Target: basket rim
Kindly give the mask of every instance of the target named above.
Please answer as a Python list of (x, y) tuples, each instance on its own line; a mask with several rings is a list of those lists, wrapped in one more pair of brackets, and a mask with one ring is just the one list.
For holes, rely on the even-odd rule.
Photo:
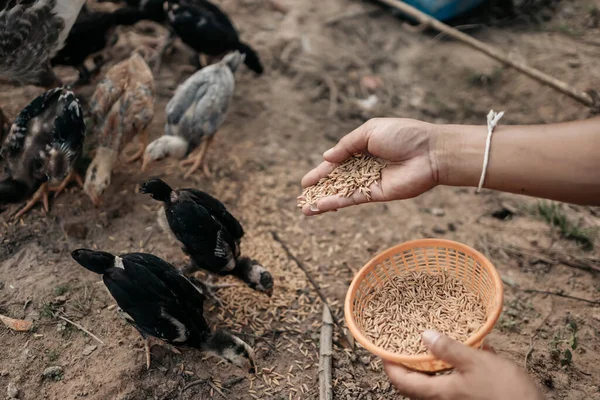
[(425, 247), (442, 247), (452, 248), (469, 254), (476, 258), (489, 273), (496, 291), (493, 309), (483, 326), (462, 343), (470, 347), (476, 347), (492, 331), (502, 311), (504, 294), (504, 289), (500, 275), (493, 265), (482, 253), (471, 247), (462, 243), (445, 239), (416, 239), (396, 245), (379, 253), (360, 269), (353, 279), (346, 294), (344, 306), (344, 314), (346, 323), (353, 337), (367, 350), (385, 360), (398, 364), (411, 364), (435, 361), (439, 359), (431, 354), (408, 355), (395, 353), (384, 349), (376, 345), (362, 333), (354, 320), (353, 313), (353, 301), (359, 285), (367, 274), (373, 270), (381, 258), (389, 257), (404, 250)]

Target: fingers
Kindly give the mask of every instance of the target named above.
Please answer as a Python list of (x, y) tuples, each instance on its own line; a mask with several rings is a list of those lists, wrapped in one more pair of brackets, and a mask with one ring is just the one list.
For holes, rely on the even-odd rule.
[(367, 199), (362, 195), (354, 195), (350, 197), (334, 196), (327, 197), (319, 200), (315, 204), (309, 205), (304, 205), (302, 209), (303, 213), (308, 216), (316, 215), (331, 211), (336, 211), (339, 209), (359, 204), (366, 203)]
[(438, 332), (429, 330), (422, 333), (422, 338), (423, 342), (431, 352), (437, 357), (447, 362), (459, 370), (465, 370), (472, 366), (479, 356), (477, 351)]
[(357, 153), (363, 153), (367, 151), (370, 128), (374, 123), (369, 121), (362, 125), (342, 138), (335, 146), (327, 151), (323, 155), (325, 161), (317, 167), (305, 175), (302, 180), (302, 186), (307, 187), (316, 184), (318, 180), (326, 176), (340, 163)]
[(368, 126), (369, 122), (367, 122), (345, 136), (331, 149), (325, 152), (323, 156), (325, 160), (331, 163), (340, 163), (356, 153), (366, 152), (368, 143), (369, 131)]
[(311, 186), (317, 183), (320, 179), (325, 177), (335, 169), (336, 165), (332, 163), (325, 161), (315, 168), (306, 174), (302, 179), (302, 187), (306, 187)]
[(401, 366), (384, 361), (384, 369), (391, 382), (400, 394), (412, 398), (424, 399), (433, 398), (437, 392), (435, 392), (444, 389), (438, 384), (439, 379), (416, 372), (410, 371)]

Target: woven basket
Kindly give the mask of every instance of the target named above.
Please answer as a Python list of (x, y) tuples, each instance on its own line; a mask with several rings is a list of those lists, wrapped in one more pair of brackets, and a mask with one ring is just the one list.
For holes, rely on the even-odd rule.
[(345, 299), (345, 316), (346, 322), (354, 338), (370, 352), (388, 361), (403, 365), (409, 369), (426, 372), (438, 372), (452, 368), (452, 366), (430, 354), (410, 355), (393, 353), (375, 345), (362, 331), (362, 311), (376, 289), (385, 281), (395, 276), (417, 271), (429, 274), (438, 274), (444, 272), (461, 280), (468, 289), (478, 294), (484, 303), (487, 316), (485, 324), (463, 343), (474, 348), (480, 348), (485, 337), (491, 332), (501, 313), (503, 301), (503, 287), (501, 279), (494, 267), (481, 253), (463, 244), (447, 240), (431, 239), (424, 239), (407, 242), (391, 248), (378, 255), (366, 264), (353, 279)]

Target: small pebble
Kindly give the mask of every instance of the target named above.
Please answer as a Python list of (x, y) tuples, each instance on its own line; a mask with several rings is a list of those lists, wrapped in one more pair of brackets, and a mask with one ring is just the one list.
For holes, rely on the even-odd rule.
[(59, 295), (54, 298), (54, 302), (57, 303), (61, 304), (67, 301), (68, 299), (68, 295)]
[(11, 382), (10, 382), (7, 387), (7, 394), (10, 399), (18, 399), (19, 397), (19, 390), (15, 384)]
[(437, 225), (432, 228), (433, 232), (437, 234), (445, 234), (446, 232), (446, 230), (440, 226)]
[(60, 376), (63, 372), (63, 368), (59, 366), (52, 366), (45, 369), (42, 374), (44, 378), (55, 378)]
[(97, 346), (95, 345), (89, 345), (85, 347), (82, 352), (84, 354), (82, 355), (88, 356), (95, 350), (97, 349)]
[(369, 365), (371, 362), (371, 358), (368, 356), (363, 356), (358, 360), (364, 365)]
[(445, 216), (445, 212), (443, 209), (439, 208), (432, 208), (431, 210), (431, 214), (437, 217), (441, 217)]

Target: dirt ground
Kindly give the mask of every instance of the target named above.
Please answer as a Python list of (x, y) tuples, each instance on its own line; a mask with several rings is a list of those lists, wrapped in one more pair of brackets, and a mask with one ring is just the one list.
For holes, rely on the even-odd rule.
[[(343, 299), (353, 275), (376, 253), (398, 243), (415, 238), (440, 237), (464, 242), (487, 254), (504, 277), (506, 292), (504, 313), (489, 341), (500, 354), (526, 367), (550, 399), (600, 399), (600, 275), (589, 270), (600, 267), (600, 251), (569, 240), (568, 229), (551, 226), (539, 213), (552, 207), (534, 199), (485, 191), (477, 197), (471, 189), (440, 187), (413, 200), (384, 204), (371, 204), (307, 220), (296, 208), (300, 179), (340, 137), (373, 116), (410, 117), (437, 123), (482, 124), (490, 108), (507, 111), (503, 124), (551, 123), (588, 117), (588, 111), (578, 103), (462, 45), (433, 34), (415, 32), (387, 12), (369, 12), (375, 5), (351, 0), (284, 2), (290, 10), (285, 14), (272, 9), (264, 0), (224, 0), (216, 2), (229, 12), (246, 41), (256, 46), (267, 68), (261, 78), (241, 67), (232, 108), (208, 156), (215, 176), (208, 178), (199, 173), (186, 182), (169, 161), (157, 163), (148, 173), (139, 173), (139, 166), (118, 164), (103, 206), (97, 209), (77, 187), (53, 201), (48, 216), (37, 208), (15, 224), (9, 218), (18, 205), (0, 206), (0, 314), (35, 320), (35, 331), (19, 334), (0, 326), (0, 396), (5, 396), (8, 385), (18, 388), (20, 399), (318, 399), (317, 368), (322, 305), (300, 269), (291, 261), (270, 233), (275, 230), (318, 281), (341, 320)], [(215, 309), (210, 302), (205, 313), (211, 324), (236, 331), (256, 349), (260, 372), (252, 377), (188, 348), (179, 356), (155, 346), (151, 370), (145, 368), (142, 342), (137, 332), (117, 316), (114, 303), (97, 276), (73, 263), (68, 253), (75, 248), (90, 247), (118, 253), (136, 251), (151, 252), (179, 266), (185, 262), (182, 252), (156, 225), (156, 202), (135, 193), (137, 183), (152, 175), (162, 175), (173, 187), (194, 186), (217, 196), (241, 221), (248, 232), (241, 250), (259, 259), (274, 274), (276, 286), (272, 299), (241, 286), (220, 291), (227, 310)], [(551, 2), (537, 23), (527, 20), (468, 29), (471, 34), (581, 89), (600, 88), (600, 2), (591, 0)], [(376, 358), (358, 348), (355, 352), (334, 346), (334, 398), (339, 399), (397, 399)], [(150, 129), (153, 139), (162, 134), (165, 120), (164, 107), (177, 85), (192, 73), (187, 61), (191, 53), (180, 43), (164, 63), (157, 81), (156, 115)], [(117, 62), (142, 40), (155, 40), (166, 31), (153, 23), (143, 22), (130, 29), (121, 29), (117, 44), (104, 54)], [(598, 239), (600, 209), (559, 204), (554, 211), (591, 240)], [(42, 90), (36, 87), (0, 86), (0, 105), (10, 118)], [(372, 92), (359, 84), (365, 76), (378, 76), (384, 84)], [(102, 340), (103, 344), (56, 316), (60, 315), (79, 324)], [(53, 379), (41, 377), (43, 370), (58, 365), (63, 371)], [(526, 291), (558, 291), (590, 302)], [(76, 77), (73, 69), (58, 68), (66, 80)], [(93, 85), (76, 90), (84, 98), (90, 98)]]

